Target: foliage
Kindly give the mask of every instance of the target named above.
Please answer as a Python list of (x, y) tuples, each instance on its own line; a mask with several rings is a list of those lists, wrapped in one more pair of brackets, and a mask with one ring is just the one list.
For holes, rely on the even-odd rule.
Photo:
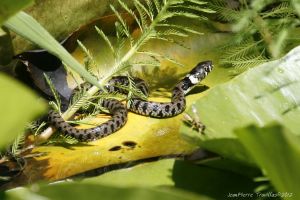
[[(206, 159), (201, 157), (197, 164), (184, 161), (166, 160), (108, 173), (101, 176), (75, 183), (37, 184), (0, 194), (0, 199), (53, 199), (64, 198), (81, 199), (86, 197), (98, 199), (100, 193), (104, 198), (137, 199), (224, 199), (231, 193), (243, 192), (254, 195), (259, 200), (258, 193), (263, 194), (267, 191), (288, 193), (286, 199), (299, 199), (299, 139), (297, 135), (299, 128), (299, 63), (298, 59), (300, 50), (296, 48), (283, 58), (254, 68), (226, 83), (207, 91), (206, 96), (190, 95), (188, 101), (200, 98), (193, 103), (200, 115), (195, 117), (207, 126), (203, 136), (198, 130), (186, 125), (182, 125), (183, 136), (189, 141), (221, 155), (223, 158)], [(151, 39), (173, 42), (192, 33), (201, 34), (200, 32), (186, 27), (171, 18), (179, 16), (189, 19), (205, 19), (205, 15), (200, 17), (198, 11), (212, 12), (205, 7), (205, 2), (192, 0), (184, 1), (179, 0), (165, 1), (147, 1), (143, 4), (137, 0), (133, 1), (136, 11), (131, 10), (126, 4), (119, 0), (121, 7), (134, 17), (140, 29), (140, 35), (134, 35), (117, 9), (111, 5), (112, 10), (119, 19), (116, 25), (116, 42), (112, 41), (96, 26), (96, 30), (106, 43), (114, 58), (114, 66), (98, 81), (102, 87), (112, 75), (125, 72), (133, 66), (142, 65), (159, 65), (160, 58), (182, 65), (180, 62), (161, 53), (145, 51), (142, 47)], [(146, 134), (135, 133), (136, 127), (131, 135), (126, 136), (126, 140), (138, 141), (139, 148), (134, 149), (124, 145), (124, 138), (115, 134), (115, 140), (100, 140), (85, 146), (69, 138), (52, 137), (48, 145), (62, 141), (69, 144), (51, 146), (59, 153), (71, 158), (66, 161), (54, 156), (48, 146), (41, 146), (31, 152), (47, 152), (47, 155), (34, 158), (35, 162), (47, 162), (50, 169), (44, 169), (46, 165), (36, 165), (40, 167), (30, 176), (30, 180), (34, 180), (38, 173), (53, 179), (59, 179), (60, 175), (69, 173), (80, 165), (95, 167), (92, 163), (105, 161), (107, 166), (114, 160), (132, 156), (137, 159), (150, 150), (153, 156), (171, 153), (168, 148), (179, 149), (176, 145), (183, 146), (183, 143), (178, 143), (174, 130), (167, 132), (160, 127), (164, 123), (179, 126), (181, 119), (177, 118), (165, 119), (157, 127), (151, 126)], [(232, 12), (228, 7), (213, 8), (222, 14), (222, 9), (228, 9), (221, 20), (235, 24), (234, 29), (238, 33), (231, 39), (240, 41), (239, 46), (226, 56), (231, 59), (232, 65), (235, 58), (238, 66), (244, 65), (238, 58), (248, 63), (246, 67), (252, 66), (250, 58), (257, 64), (271, 58), (275, 59), (287, 50), (283, 47), (287, 37), (283, 32), (281, 36), (274, 32), (270, 35), (279, 39), (270, 43), (266, 42), (263, 34), (254, 25), (255, 35), (251, 31), (239, 36), (241, 29), (250, 26), (247, 22), (254, 12), (267, 23), (260, 23), (265, 31), (273, 23), (278, 25), (280, 19), (291, 20), (292, 22), (283, 23), (283, 30), (293, 29), (297, 19), (293, 13), (288, 18), (286, 14), (291, 5), (284, 6), (286, 2), (277, 1), (273, 4), (266, 1), (262, 4), (255, 1), (250, 5), (242, 1), (243, 8)], [(89, 91), (81, 90), (72, 107), (65, 114), (66, 118), (92, 99), (107, 97), (108, 94), (96, 95), (97, 88), (93, 87)], [(85, 67), (90, 73), (95, 65), (93, 55), (80, 41), (79, 45), (85, 53)], [(12, 147), (14, 154), (18, 154), (18, 146), (24, 142), (20, 136)], [(139, 64), (134, 58), (137, 53), (149, 58)], [(107, 153), (110, 148), (117, 144), (122, 144), (121, 151)], [(266, 126), (275, 119), (280, 125)], [(128, 90), (132, 93), (136, 92), (132, 83)], [(54, 94), (56, 93), (49, 79), (47, 80)], [(31, 109), (32, 103), (26, 108), (17, 108), (22, 110)], [(57, 169), (51, 169), (51, 164), (58, 165)], [(5, 91), (5, 97), (14, 94)], [(74, 151), (78, 159), (73, 160)], [(208, 152), (201, 151), (200, 157)], [(264, 177), (258, 172), (257, 168), (262, 171)], [(59, 99), (57, 98), (57, 109), (59, 109)], [(145, 121), (138, 121), (144, 127)], [(191, 116), (197, 113), (190, 110)], [(259, 126), (247, 126), (254, 123)], [(81, 120), (73, 122), (82, 124)], [(0, 105), (11, 105), (5, 102)], [(256, 23), (252, 19), (249, 24)], [(241, 12), (245, 17), (239, 17)], [(154, 134), (165, 132), (158, 136)], [(262, 47), (264, 55), (260, 53)], [(21, 86), (14, 86), (17, 90)], [(163, 139), (167, 136), (171, 140)], [(22, 103), (26, 103), (26, 97)], [(17, 99), (15, 95), (12, 99)]]
[(99, 194), (101, 194), (101, 197), (105, 199), (110, 199), (133, 200), (144, 199), (149, 200), (158, 198), (164, 200), (171, 200), (175, 199), (182, 200), (209, 200), (211, 199), (204, 196), (199, 196), (192, 193), (187, 192), (183, 191), (170, 189), (148, 188), (135, 187), (131, 188), (126, 188), (107, 186), (96, 184), (65, 183), (45, 186), (47, 185), (35, 185), (39, 188), (36, 191), (33, 187), (32, 189), (23, 188), (16, 190), (6, 192), (4, 200), (21, 200), (44, 199), (58, 199), (56, 200), (70, 199), (79, 200), (87, 198), (87, 194), (89, 199), (94, 200), (99, 199)]
[(25, 0), (21, 1), (15, 0), (14, 1), (10, 0), (2, 0), (0, 3), (0, 28), (4, 21), (5, 21), (10, 17), (25, 7), (29, 6), (33, 1), (31, 0)]
[(253, 161), (237, 141), (233, 130), (252, 124), (255, 124), (260, 126), (264, 126), (275, 120), (295, 134), (298, 134), (299, 124), (296, 120), (299, 120), (299, 103), (300, 98), (299, 91), (300, 83), (298, 74), (300, 73), (298, 57), (300, 53), (300, 47), (297, 47), (281, 59), (258, 66), (240, 75), (228, 82), (215, 87), (205, 96), (196, 101), (195, 105), (200, 115), (201, 120), (207, 127), (204, 135), (199, 137), (198, 133), (184, 125), (182, 131), (192, 142), (198, 142), (203, 146), (224, 156), (232, 159), (236, 159), (247, 163), (253, 163)]
[(244, 71), (249, 68), (256, 66), (267, 61), (276, 59), (282, 56), (286, 53), (299, 42), (298, 29), (299, 20), (293, 7), (290, 2), (285, 0), (269, 1), (240, 1), (230, 5), (227, 1), (221, 0), (215, 0), (210, 2), (209, 6), (213, 9), (217, 11), (217, 20), (223, 23), (229, 23), (231, 26), (230, 30), (236, 33), (234, 37), (221, 47), (221, 51), (225, 52), (221, 58), (223, 64), (235, 67), (235, 71), (238, 72)]
[(78, 61), (73, 58), (50, 34), (34, 19), (30, 16), (23, 12), (19, 12), (19, 13), (12, 17), (4, 23), (4, 26), (24, 37), (30, 41), (37, 44), (62, 60), (70, 68), (74, 70), (87, 80), (95, 85), (99, 86), (95, 78), (88, 73), (81, 65)]
[[(251, 166), (258, 166), (264, 172), (267, 177), (265, 184), (256, 190), (273, 188), (269, 185), (274, 185), (277, 191), (284, 193), (292, 194), (293, 199), (299, 199), (297, 189), (299, 186), (299, 174), (297, 170), (299, 163), (299, 148), (297, 147), (299, 132), (299, 103), (300, 97), (299, 92), (299, 63), (298, 59), (300, 52), (300, 47), (297, 47), (281, 59), (266, 63), (247, 71), (228, 82), (214, 88), (204, 97), (195, 102), (195, 106), (200, 113), (201, 120), (206, 126), (205, 134), (201, 135), (191, 127), (183, 126), (181, 131), (189, 141), (197, 143), (201, 147), (217, 153), (228, 159), (235, 160)], [(274, 121), (280, 124), (276, 126), (267, 126)], [(247, 126), (254, 123), (257, 126)], [(239, 132), (237, 139), (235, 132)], [(282, 169), (286, 172), (282, 174)]]
[[(36, 95), (31, 91), (20, 83), (5, 75), (1, 72), (0, 76), (1, 94), (6, 98), (0, 98), (1, 112), (2, 113), (0, 117), (1, 124), (0, 129), (0, 148), (4, 147), (11, 142), (17, 135), (22, 134), (27, 123), (31, 121), (36, 117), (45, 111), (46, 108), (45, 103), (36, 99)], [(23, 99), (20, 102), (20, 96)]]
[[(300, 185), (300, 173), (298, 170), (300, 166), (300, 162), (299, 158), (300, 154), (300, 142), (299, 137), (289, 132), (279, 125), (265, 126), (267, 127), (261, 128), (252, 125), (242, 129), (237, 130), (236, 132), (240, 140), (257, 163), (264, 171), (266, 175), (277, 189), (281, 193), (287, 196), (281, 196), (285, 199), (299, 199), (300, 197), (299, 189)], [(282, 156), (282, 152), (284, 152), (284, 156)]]

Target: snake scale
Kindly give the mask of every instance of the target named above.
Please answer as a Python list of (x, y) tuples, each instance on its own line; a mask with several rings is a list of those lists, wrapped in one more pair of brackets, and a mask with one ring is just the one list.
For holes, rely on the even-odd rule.
[[(209, 72), (211, 71), (213, 66), (211, 61), (205, 61), (198, 64), (180, 81), (176, 84), (172, 92), (171, 102), (156, 102), (144, 100), (137, 98), (133, 98), (128, 109), (133, 112), (141, 115), (159, 118), (163, 118), (172, 117), (184, 111), (186, 103), (185, 96), (193, 87), (206, 77)], [(62, 134), (71, 136), (81, 141), (91, 141), (105, 137), (115, 132), (124, 126), (127, 120), (127, 109), (125, 105), (116, 99), (107, 98), (101, 102), (101, 106), (107, 108), (112, 117), (112, 118), (96, 127), (87, 129), (78, 129), (72, 126), (63, 119), (59, 113), (53, 110), (50, 110), (48, 117), (49, 122), (55, 126)], [(118, 76), (112, 78), (104, 88), (109, 92), (115, 92), (126, 93), (126, 91), (117, 87), (117, 85), (123, 85), (128, 86), (129, 82), (128, 78), (125, 76)], [(133, 81), (145, 96), (148, 96), (148, 88), (146, 83), (142, 79), (136, 78)]]

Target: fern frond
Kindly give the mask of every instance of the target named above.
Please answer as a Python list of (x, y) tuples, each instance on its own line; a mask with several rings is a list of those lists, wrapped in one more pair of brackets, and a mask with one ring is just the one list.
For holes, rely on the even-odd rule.
[(117, 21), (116, 23), (115, 21), (116, 34), (117, 38), (120, 42), (120, 40), (125, 40), (125, 39), (127, 36), (126, 30), (121, 23)]
[(286, 17), (291, 17), (296, 16), (295, 13), (294, 9), (292, 7), (289, 2), (282, 2), (277, 6), (268, 11), (264, 12), (261, 13), (262, 18), (275, 17), (285, 18)]
[[(118, 99), (122, 99), (122, 98), (124, 95), (117, 92), (113, 92), (111, 93), (100, 93), (96, 95), (95, 95), (90, 99), (94, 101), (94, 100), (101, 99), (113, 98)], [(92, 101), (91, 104), (94, 104)]]
[(188, 2), (196, 4), (200, 6), (207, 5), (208, 3), (208, 2), (196, 0), (186, 0), (186, 2)]
[(155, 6), (155, 7), (158, 14), (161, 10), (161, 6), (159, 0), (153, 0), (153, 2)]
[(148, 61), (145, 61), (141, 62), (132, 62), (131, 65), (136, 66), (136, 65), (139, 66), (152, 66), (157, 67), (158, 66), (159, 67), (160, 66), (160, 62), (156, 61), (150, 61), (146, 62)]
[(155, 16), (155, 8), (154, 7), (156, 6), (154, 6), (152, 1), (148, 0), (146, 0), (146, 2), (149, 12), (151, 21), (153, 21)]
[(157, 32), (157, 36), (161, 37), (168, 36), (173, 36), (184, 37), (188, 37), (188, 34), (184, 33), (181, 31), (173, 29), (168, 29), (165, 31), (159, 31)]
[(47, 141), (46, 145), (59, 144), (68, 144), (72, 145), (80, 143), (79, 142), (79, 141), (75, 139), (75, 138), (68, 135), (56, 134), (58, 135), (54, 135)]
[(74, 113), (78, 110), (84, 105), (86, 104), (84, 103), (87, 103), (89, 98), (91, 98), (85, 93), (81, 94), (78, 98), (74, 98), (72, 99), (72, 103), (70, 107), (68, 109), (69, 112), (74, 112)]
[(97, 65), (94, 58), (93, 57), (90, 51), (85, 47), (81, 41), (77, 40), (77, 42), (79, 46), (84, 53), (86, 57), (84, 61), (85, 67), (89, 73), (90, 72), (92, 75), (92, 71), (96, 66)]
[(226, 61), (230, 61), (231, 59), (235, 59), (241, 57), (243, 57), (247, 55), (251, 54), (255, 51), (256, 51), (259, 44), (263, 42), (264, 41), (260, 40), (256, 42), (248, 39), (244, 41), (238, 45), (236, 45), (225, 48), (222, 49), (222, 52), (224, 52), (222, 57), (227, 59), (226, 60)]
[(183, 31), (187, 33), (190, 33), (198, 35), (203, 35), (203, 33), (195, 30), (191, 28), (179, 25), (166, 23), (160, 23), (156, 26), (160, 27), (175, 28)]
[(121, 88), (119, 89), (126, 90), (128, 92), (127, 96), (127, 100), (134, 98), (138, 98), (146, 100), (147, 98), (148, 97), (144, 95), (136, 86), (135, 81), (134, 83), (134, 78), (127, 73), (126, 73), (129, 83), (129, 85), (128, 86), (120, 85), (116, 85), (116, 87)]
[(160, 36), (156, 36), (151, 38), (152, 39), (160, 40), (162, 41), (170, 43), (173, 43), (185, 49), (190, 49), (190, 47), (186, 46), (184, 42), (180, 42), (179, 40), (173, 40), (175, 39)]
[(124, 10), (126, 10), (135, 20), (139, 27), (141, 31), (142, 33), (143, 31), (143, 29), (140, 19), (138, 19), (138, 18), (134, 12), (134, 11), (129, 8), (122, 0), (118, 0), (118, 1)]
[(131, 63), (129, 62), (125, 62), (121, 64), (119, 64), (117, 68), (113, 68), (111, 72), (112, 76), (114, 76), (122, 73), (127, 71), (131, 66)]
[(282, 29), (277, 35), (277, 36), (276, 40), (273, 41), (270, 46), (271, 46), (271, 53), (274, 58), (278, 58), (282, 53), (283, 49), (284, 51), (284, 46), (286, 45), (288, 36), (288, 30), (284, 29)]
[(153, 57), (159, 58), (159, 57), (163, 59), (173, 63), (179, 66), (184, 66), (183, 64), (176, 60), (168, 56), (159, 54), (158, 53), (150, 52), (143, 51), (139, 51), (138, 53), (137, 51), (137, 54), (141, 54), (146, 55)]
[(11, 151), (12, 155), (16, 156), (17, 154), (18, 156), (21, 151), (21, 148), (24, 146), (25, 142), (25, 134), (19, 134), (15, 139), (11, 147)]
[(119, 27), (119, 28), (124, 35), (126, 35), (129, 39), (130, 35), (130, 32), (128, 27), (126, 23), (121, 16), (119, 12), (115, 9), (113, 5), (110, 5), (111, 10), (112, 10), (117, 17), (122, 26)]
[(214, 1), (210, 1), (210, 4), (209, 2), (208, 7), (215, 11), (216, 11), (216, 15), (219, 20), (230, 22), (235, 22), (239, 20), (241, 16), (239, 10), (238, 10), (231, 8), (228, 7), (227, 2), (226, 2), (223, 0), (212, 0)]
[(183, 17), (193, 19), (203, 20), (207, 20), (207, 17), (198, 15), (190, 12), (184, 11), (176, 11), (172, 12), (169, 12), (162, 16), (161, 17), (161, 21), (164, 21), (171, 18), (176, 17)]
[(200, 7), (192, 5), (174, 5), (169, 8), (171, 8), (188, 9), (202, 12), (211, 13), (215, 13), (215, 11), (211, 9), (207, 8)]
[(139, 21), (141, 22), (142, 30), (143, 30), (147, 29), (148, 25), (146, 24), (148, 24), (147, 21), (147, 14), (139, 5), (136, 1), (136, 0), (134, 1), (134, 5), (137, 10), (139, 15), (139, 19), (140, 19)]
[(101, 29), (99, 29), (96, 25), (95, 28), (97, 32), (101, 37), (103, 40), (104, 38), (104, 40), (112, 52), (114, 56), (115, 54), (115, 50), (112, 44), (109, 39)]
[(55, 88), (55, 87), (51, 80), (47, 75), (47, 74), (44, 73), (44, 76), (47, 83), (50, 88), (51, 91), (54, 97), (57, 107), (57, 108), (60, 112), (61, 105), (61, 102), (60, 97), (56, 89)]
[(147, 14), (145, 15), (149, 17), (148, 18), (152, 21), (153, 21), (153, 17), (151, 11), (146, 8), (139, 0), (134, 0), (135, 5), (137, 9), (141, 9), (143, 13), (144, 12), (145, 14), (143, 15)]
[(250, 56), (239, 58), (235, 60), (231, 60), (231, 62), (230, 62), (236, 69), (240, 69), (245, 70), (263, 63), (267, 62), (269, 59), (261, 55), (258, 55), (254, 56)]
[(60, 112), (61, 112), (60, 108), (57, 103), (53, 102), (55, 101), (50, 101), (49, 104), (51, 107), (52, 108), (57, 111)]
[(34, 133), (34, 135), (38, 135), (41, 131), (47, 124), (46, 122), (41, 122), (43, 123), (40, 123), (38, 127), (36, 129)]

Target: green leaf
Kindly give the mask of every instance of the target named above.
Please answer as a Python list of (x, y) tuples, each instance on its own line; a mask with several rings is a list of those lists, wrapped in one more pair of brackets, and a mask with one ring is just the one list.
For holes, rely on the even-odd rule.
[(296, 200), (300, 198), (300, 171), (299, 173), (300, 165), (300, 138), (291, 133), (279, 125), (273, 125), (262, 128), (252, 125), (245, 128), (237, 130), (236, 133), (238, 137), (242, 143), (257, 163), (264, 171), (278, 191), (283, 193), (287, 193), (292, 196), (287, 196), (282, 199), (294, 199)]
[(0, 147), (3, 147), (13, 140), (17, 135), (22, 133), (26, 124), (45, 111), (46, 105), (40, 100), (38, 100), (36, 95), (18, 82), (10, 78), (5, 75), (0, 73), (0, 88), (1, 94), (0, 103), (1, 107), (0, 124)]
[(295, 7), (296, 12), (298, 15), (299, 17), (300, 13), (300, 2), (297, 0), (293, 0), (290, 2), (292, 2), (294, 9)]
[[(227, 162), (223, 159), (219, 159), (218, 163), (208, 162), (203, 165), (197, 165), (184, 161), (172, 159), (168, 159), (155, 162), (142, 164), (129, 169), (124, 169), (107, 173), (97, 177), (87, 178), (81, 181), (81, 183), (88, 184), (95, 184), (108, 185), (118, 187), (151, 187), (166, 186), (169, 188), (175, 188), (207, 196), (213, 199), (226, 199), (228, 193), (249, 192), (253, 191), (257, 184), (250, 178), (248, 176), (235, 173), (232, 169), (238, 168), (250, 171), (249, 168), (243, 168), (242, 166)], [(216, 167), (222, 165), (226, 168), (226, 164), (231, 171), (218, 168)], [(232, 181), (228, 181), (229, 178)]]
[[(8, 69), (11, 67), (5, 65), (8, 65), (10, 63), (14, 54), (13, 46), (11, 41), (11, 37), (9, 33), (8, 33), (9, 31), (5, 28), (3, 29), (2, 30), (0, 26), (0, 61), (0, 65), (6, 66), (7, 70)], [(5, 70), (1, 67), (0, 67), (1, 68), (0, 70), (3, 71)], [(3, 35), (2, 33), (3, 31)]]
[(21, 0), (23, 1), (17, 0), (1, 0), (0, 3), (0, 26), (10, 17), (22, 9), (30, 5), (33, 1), (34, 0)]
[(38, 23), (35, 19), (23, 12), (21, 12), (16, 15), (12, 17), (4, 23), (6, 27), (34, 43), (45, 49), (62, 60), (66, 64), (72, 69), (74, 70), (83, 77), (89, 82), (96, 86), (100, 87), (95, 77), (93, 77), (90, 73), (85, 70), (83, 66), (68, 53), (49, 33)]
[[(299, 135), (300, 105), (300, 63), (298, 59), (300, 55), (300, 47), (297, 47), (281, 59), (258, 66), (238, 76), (226, 83), (218, 86), (210, 90), (205, 96), (194, 103), (200, 119), (206, 126), (205, 134), (201, 135), (188, 126), (183, 126), (181, 132), (188, 138), (196, 142), (201, 146), (218, 153), (228, 158), (241, 160), (245, 162), (253, 163), (249, 157), (241, 147), (241, 145), (222, 145), (221, 139), (232, 144), (240, 142), (236, 140), (236, 136), (233, 130), (239, 128), (252, 124), (263, 126), (276, 120), (293, 133)], [(189, 112), (192, 117), (193, 115), (191, 108)]]
[(44, 199), (48, 199), (63, 200), (67, 199), (78, 200), (87, 199), (91, 200), (108, 199), (133, 200), (141, 200), (139, 199), (148, 200), (154, 199), (167, 200), (195, 200), (193, 199), (202, 200), (207, 200), (211, 199), (204, 196), (199, 196), (192, 193), (187, 192), (179, 190), (172, 189), (150, 188), (133, 187), (131, 188), (128, 187), (122, 188), (107, 186), (96, 184), (65, 183), (59, 183), (61, 184), (45, 185), (35, 185), (39, 188), (35, 189), (33, 186), (31, 189), (24, 188), (20, 188), (16, 190), (11, 190), (6, 193), (6, 198), (3, 200), (21, 200)]

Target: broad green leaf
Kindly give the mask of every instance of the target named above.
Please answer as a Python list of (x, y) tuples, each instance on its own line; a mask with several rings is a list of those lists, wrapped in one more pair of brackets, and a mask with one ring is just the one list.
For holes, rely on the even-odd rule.
[[(140, 164), (134, 167), (113, 171), (97, 177), (81, 179), (79, 183), (82, 187), (77, 187), (77, 183), (74, 188), (81, 190), (81, 193), (91, 193), (91, 198), (93, 198), (93, 190), (83, 191), (86, 185), (92, 186), (96, 185), (100, 188), (98, 193), (105, 194), (109, 192), (105, 188), (115, 188), (114, 191), (118, 193), (118, 188), (122, 188), (130, 190), (130, 188), (138, 189), (141, 188), (147, 188), (153, 191), (158, 189), (163, 192), (167, 192), (176, 195), (180, 191), (186, 191), (185, 195), (188, 199), (190, 194), (192, 193), (200, 195), (198, 199), (206, 197), (209, 199), (226, 199), (229, 193), (239, 193), (237, 192), (251, 193), (258, 184), (253, 181), (252, 176), (246, 176), (239, 174), (233, 172), (230, 168), (236, 168), (237, 165), (225, 163), (223, 159), (219, 160), (218, 165), (227, 165), (229, 170), (220, 169), (213, 165), (213, 163), (198, 166), (186, 161), (171, 159), (166, 159), (155, 162)], [(17, 195), (23, 196), (28, 195), (32, 198), (30, 195), (45, 195), (44, 189), (35, 184), (30, 188), (37, 193), (29, 192), (25, 190), (29, 193), (18, 193), (18, 190), (10, 190), (11, 196), (17, 199)], [(174, 196), (176, 199), (181, 197)], [(105, 199), (106, 196), (100, 196)], [(109, 195), (106, 199), (110, 199)], [(48, 187), (46, 191), (50, 190)], [(60, 184), (57, 184), (58, 188)], [(36, 188), (40, 188), (37, 191)]]
[[(226, 199), (228, 193), (236, 193), (241, 192), (248, 193), (253, 192), (257, 184), (253, 181), (252, 177), (248, 177), (240, 174), (234, 173), (231, 169), (227, 170), (217, 168), (218, 165), (226, 165), (226, 161), (220, 159), (216, 166), (212, 163), (207, 162), (201, 165), (196, 165), (185, 161), (170, 159), (166, 160), (162, 160), (155, 162), (138, 165), (132, 168), (113, 171), (98, 177), (88, 178), (81, 180), (81, 183), (88, 184), (100, 184), (119, 187), (150, 187), (167, 186), (173, 189), (173, 187), (202, 195), (204, 195), (213, 199)], [(238, 165), (227, 163), (228, 167), (234, 168)]]
[(128, 186), (133, 187), (140, 186), (144, 187), (167, 186), (174, 186), (175, 184), (172, 178), (172, 173), (175, 162), (176, 163), (175, 159), (165, 159), (155, 162), (145, 163), (137, 165), (128, 169), (122, 169), (114, 171), (109, 172), (100, 176), (89, 178), (85, 178), (80, 182), (91, 184), (99, 184), (115, 186), (120, 187), (124, 187)]
[[(187, 126), (182, 127), (182, 133), (188, 138), (208, 149), (229, 158), (241, 160), (248, 162), (253, 163), (244, 149), (235, 138), (233, 131), (237, 128), (243, 127), (250, 124), (255, 124), (259, 126), (263, 126), (273, 121), (277, 121), (290, 130), (293, 134), (299, 134), (300, 124), (300, 111), (299, 107), (300, 97), (300, 63), (298, 59), (300, 55), (300, 46), (291, 51), (281, 59), (264, 64), (251, 69), (228, 82), (220, 85), (210, 90), (205, 96), (194, 103), (200, 116), (200, 120), (205, 124), (207, 128), (204, 135), (201, 135)], [(189, 115), (193, 116), (191, 110)], [(225, 142), (217, 142), (221, 140)]]
[(24, 131), (25, 125), (31, 121), (40, 114), (45, 111), (46, 105), (43, 101), (39, 100), (37, 96), (31, 91), (20, 83), (5, 75), (0, 73), (0, 89), (1, 95), (0, 102), (1, 108), (0, 123), (0, 147), (3, 147), (13, 140), (16, 136)]
[(284, 193), (289, 196), (282, 197), (284, 199), (293, 199), (297, 200), (300, 199), (300, 171), (299, 173), (300, 165), (300, 138), (290, 132), (279, 125), (273, 125), (262, 128), (253, 125), (242, 129), (238, 129), (236, 133), (238, 137), (241, 142), (249, 152), (253, 158), (257, 163), (264, 171), (278, 191)]
[(1, 0), (0, 3), (0, 26), (10, 17), (22, 9), (26, 7), (32, 3), (34, 1), (32, 0)]
[(75, 200), (80, 200), (87, 199), (91, 200), (108, 199), (133, 200), (151, 200), (155, 199), (166, 200), (172, 200), (176, 199), (181, 200), (212, 200), (210, 198), (179, 190), (171, 189), (150, 188), (132, 187), (114, 187), (96, 184), (69, 183), (58, 183), (60, 184), (46, 185), (33, 185), (30, 189), (24, 188), (20, 188), (9, 191), (6, 192), (3, 200), (30, 200), (34, 199), (45, 200), (51, 199), (60, 200), (70, 199)]
[(297, 0), (293, 0), (290, 2), (292, 2), (294, 9), (295, 7), (296, 12), (298, 15), (299, 17), (300, 13), (300, 2)]
[(38, 23), (35, 19), (23, 12), (19, 12), (19, 13), (12, 17), (4, 23), (6, 27), (34, 43), (45, 49), (62, 60), (66, 64), (72, 69), (86, 79), (86, 80), (94, 85), (99, 86), (99, 85), (95, 77), (93, 77), (90, 73), (86, 71), (84, 67), (67, 52), (48, 32)]
[[(0, 27), (0, 65), (4, 65), (2, 66), (9, 64), (14, 54), (13, 47), (10, 38), (10, 34), (7, 32), (10, 32), (6, 29), (1, 29)], [(0, 68), (1, 72), (3, 70), (1, 66)], [(3, 34), (1, 34), (1, 31), (3, 31)], [(8, 66), (7, 68), (9, 68)]]

